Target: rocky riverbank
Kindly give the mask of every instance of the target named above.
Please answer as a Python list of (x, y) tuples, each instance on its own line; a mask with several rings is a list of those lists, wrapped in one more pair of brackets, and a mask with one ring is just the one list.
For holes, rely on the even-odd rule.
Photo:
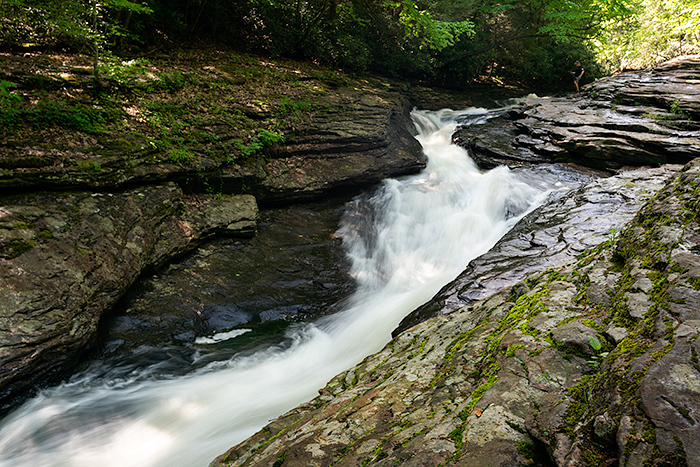
[[(470, 264), (464, 273), (406, 321), (403, 328), (384, 349), (331, 380), (315, 399), (283, 415), (247, 440), (218, 457), (211, 466), (274, 465), (296, 466), (417, 465), (505, 466), (524, 465), (591, 466), (695, 465), (700, 463), (699, 428), (700, 398), (698, 352), (700, 293), (698, 282), (700, 220), (697, 188), (700, 184), (699, 158), (685, 165), (629, 172), (622, 166), (684, 162), (700, 155), (693, 98), (699, 73), (697, 59), (687, 59), (658, 68), (650, 96), (666, 89), (644, 113), (612, 103), (596, 127), (617, 126), (586, 138), (598, 110), (589, 104), (605, 89), (629, 90), (643, 85), (647, 72), (624, 74), (588, 86), (583, 94), (570, 98), (531, 100), (494, 121), (493, 134), (506, 135), (493, 145), (489, 127), (466, 127), (454, 137), (480, 155), (483, 165), (505, 162), (513, 166), (552, 159), (577, 162), (619, 174), (556, 199), (529, 215), (492, 251)], [(626, 225), (615, 226), (609, 215), (589, 215), (587, 207), (598, 202), (608, 203), (609, 213), (619, 211)], [(656, 115), (668, 103), (673, 117), (659, 119)], [(568, 121), (572, 105), (581, 116), (578, 124)], [(541, 141), (525, 149), (521, 141), (533, 141), (536, 135)], [(502, 264), (504, 257), (515, 258), (510, 267)], [(674, 94), (664, 83), (682, 87)], [(618, 126), (623, 119), (630, 125), (624, 129)]]
[(330, 381), (317, 398), (287, 413), (248, 440), (221, 456), (212, 466), (269, 465), (284, 459), (283, 465), (445, 465), (482, 466), (487, 458), (489, 465), (635, 465), (695, 465), (699, 460), (697, 413), (700, 407), (700, 391), (697, 387), (698, 287), (698, 212), (695, 191), (700, 179), (700, 161), (690, 164), (638, 213), (618, 238), (612, 234), (596, 246), (555, 267), (546, 267), (520, 281), (450, 314), (430, 319), (399, 334), (381, 351)]
[(700, 56), (686, 56), (669, 61), (652, 70), (622, 73), (585, 85), (581, 92), (570, 96), (545, 98), (530, 97), (523, 100), (520, 104), (501, 112), (488, 123), (490, 127), (486, 132), (477, 126), (465, 126), (454, 134), (455, 142), (469, 149), (474, 159), (487, 169), (498, 164), (514, 165), (545, 161), (569, 162), (607, 171), (644, 165), (655, 166), (668, 163), (684, 163), (700, 155)]
[(0, 328), (0, 400), (7, 403), (34, 387), (62, 378), (94, 341), (100, 319), (144, 271), (156, 269), (215, 234), (254, 235), (257, 221), (257, 205), (254, 197), (247, 195), (215, 197), (211, 195), (185, 196), (178, 186), (173, 183), (143, 187), (119, 192), (84, 192), (36, 193), (3, 197), (0, 222), (1, 243), (0, 306), (2, 321)]
[[(252, 236), (256, 229), (258, 204), (281, 204), (313, 199), (340, 190), (356, 190), (386, 178), (415, 172), (426, 166), (409, 117), (410, 102), (388, 83), (356, 79), (301, 63), (265, 61), (236, 55), (174, 53), (164, 57), (115, 64), (100, 86), (113, 100), (92, 100), (90, 78), (84, 75), (84, 57), (36, 54), (2, 55), (2, 97), (3, 139), (0, 150), (0, 413), (36, 388), (65, 378), (93, 342), (100, 322), (141, 274), (158, 269), (215, 234)], [(103, 120), (114, 113), (116, 120)]]
[[(357, 465), (365, 462), (479, 465), (487, 455), (498, 465), (552, 458), (559, 465), (599, 465), (619, 459), (632, 466), (658, 458), (668, 463), (695, 460), (695, 347), (697, 199), (698, 163), (688, 165), (677, 179), (678, 165), (623, 173), (558, 198), (529, 216), (502, 244), (474, 263), (404, 327), (438, 316), (398, 335), (386, 349), (333, 380), (314, 401), (287, 414), (220, 458), (218, 464)], [(0, 402), (6, 409), (33, 389), (66, 376), (95, 339), (98, 325), (141, 274), (157, 269), (213, 235), (253, 235), (259, 206), (302, 201), (377, 183), (382, 178), (415, 172), (426, 165), (407, 115), (412, 105), (467, 107), (465, 98), (340, 75), (293, 62), (263, 62), (255, 69), (249, 59), (186, 55), (158, 60), (113, 77), (101, 86), (126, 87), (120, 104), (87, 104), (79, 64), (69, 57), (4, 57), (2, 105), (13, 99), (21, 113), (4, 112), (24, 124), (4, 127), (0, 160)], [(646, 74), (624, 74), (594, 83), (574, 98), (529, 99), (513, 109), (494, 112), (485, 126), (466, 127), (454, 136), (483, 164), (576, 163), (612, 173), (628, 165), (684, 163), (699, 155), (694, 88), (699, 75), (697, 59), (685, 59)], [(648, 80), (664, 98), (646, 99), (643, 110), (625, 100), (632, 88), (643, 88)], [(120, 118), (86, 129), (75, 115), (97, 115), (108, 105)], [(67, 96), (68, 102), (34, 107), (32, 89), (39, 81), (54, 99)], [(530, 258), (489, 278), (480, 274), (508, 255)], [(653, 198), (617, 240), (613, 234), (671, 178), (661, 195)], [(41, 111), (56, 111), (60, 119), (33, 125)], [(590, 215), (585, 209), (596, 201), (607, 208)], [(35, 71), (37, 60), (50, 60), (42, 74)], [(580, 120), (569, 121), (572, 104)], [(575, 259), (554, 269), (554, 262)], [(591, 181), (607, 174), (591, 172)]]

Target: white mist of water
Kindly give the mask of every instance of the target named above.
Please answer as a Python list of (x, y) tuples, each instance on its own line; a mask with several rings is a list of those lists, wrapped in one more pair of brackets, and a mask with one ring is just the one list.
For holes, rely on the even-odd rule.
[(372, 198), (354, 200), (339, 231), (351, 259), (358, 288), (344, 310), (317, 323), (298, 326), (289, 331), (293, 344), (218, 363), (183, 377), (145, 381), (128, 374), (115, 381), (96, 383), (87, 375), (41, 394), (7, 417), (0, 426), (0, 465), (4, 467), (125, 467), (203, 467), (228, 448), (254, 433), (270, 420), (312, 397), (335, 375), (353, 366), (367, 355), (382, 348), (390, 339), (390, 334), (405, 315), (431, 298), (442, 286), (459, 274), (470, 260), (487, 251), (532, 206), (542, 199), (546, 187), (532, 187), (504, 167), (485, 172), (479, 171), (463, 150), (450, 144), (456, 114), (484, 112), (474, 108), (468, 111), (413, 112), (420, 141), (429, 160), (427, 169), (418, 175), (385, 182)]

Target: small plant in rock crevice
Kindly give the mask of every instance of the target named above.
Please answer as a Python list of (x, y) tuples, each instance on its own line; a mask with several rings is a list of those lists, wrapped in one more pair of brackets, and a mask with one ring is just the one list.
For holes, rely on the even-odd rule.
[(590, 358), (587, 362), (593, 369), (598, 369), (603, 360), (609, 355), (609, 352), (599, 352), (602, 348), (602, 344), (598, 338), (590, 336), (589, 339), (589, 345), (598, 353), (590, 357)]
[(689, 114), (685, 111), (681, 109), (680, 104), (680, 100), (676, 97), (671, 104), (670, 109), (671, 113), (672, 113), (679, 116), (683, 118), (689, 119), (690, 118)]

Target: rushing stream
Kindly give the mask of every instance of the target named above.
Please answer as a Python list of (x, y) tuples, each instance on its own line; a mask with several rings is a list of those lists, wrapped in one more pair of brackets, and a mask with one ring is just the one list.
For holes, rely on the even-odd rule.
[[(483, 110), (471, 109), (462, 111), (413, 112), (420, 141), (429, 160), (427, 169), (417, 176), (388, 180), (371, 196), (360, 196), (348, 204), (338, 232), (351, 262), (357, 289), (339, 312), (309, 323), (291, 325), (280, 344), (263, 346), (257, 351), (196, 365), (179, 375), (159, 373), (157, 364), (136, 370), (130, 367), (83, 371), (66, 383), (43, 392), (6, 417), (0, 426), (0, 467), (150, 466), (187, 467), (205, 466), (220, 453), (254, 433), (277, 416), (311, 398), (336, 374), (349, 368), (388, 342), (392, 331), (406, 314), (431, 298), (444, 285), (460, 273), (470, 260), (487, 251), (532, 207), (541, 201), (551, 186), (530, 176), (525, 180), (504, 166), (482, 173), (461, 149), (449, 143), (457, 120), (484, 114)], [(244, 329), (191, 343), (194, 347), (237, 338)]]

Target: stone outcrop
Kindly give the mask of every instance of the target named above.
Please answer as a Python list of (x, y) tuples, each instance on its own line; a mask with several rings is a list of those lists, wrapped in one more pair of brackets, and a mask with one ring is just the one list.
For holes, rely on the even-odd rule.
[(111, 193), (72, 192), (27, 194), (3, 197), (0, 208), (0, 408), (5, 409), (14, 398), (31, 388), (63, 377), (95, 338), (98, 324), (103, 314), (109, 310), (143, 271), (161, 266), (214, 234), (253, 235), (256, 229), (257, 207), (254, 197), (248, 195), (226, 196), (185, 196), (177, 185), (170, 183)]
[(338, 110), (326, 112), (323, 117), (306, 122), (304, 128), (298, 129), (299, 136), (290, 137), (286, 143), (276, 148), (269, 161), (251, 166), (232, 166), (206, 179), (207, 183), (225, 192), (248, 192), (255, 195), (261, 204), (277, 204), (311, 200), (332, 191), (341, 189), (352, 190), (378, 183), (385, 178), (416, 173), (425, 167), (426, 161), (419, 143), (413, 136), (415, 130), (410, 119), (408, 102), (396, 94), (382, 93), (369, 88), (361, 91), (347, 90), (341, 95), (331, 96), (324, 100), (324, 105)]
[[(450, 312), (402, 332), (384, 350), (331, 381), (316, 400), (289, 413), (216, 460), (213, 465), (359, 465), (369, 462), (408, 465), (482, 465), (485, 457), (500, 466), (551, 458), (557, 465), (640, 465), (657, 460), (659, 465), (694, 465), (698, 451), (697, 327), (698, 182), (699, 163), (694, 162), (638, 215), (617, 241), (612, 238), (618, 224), (598, 223), (593, 234), (586, 228), (592, 218), (615, 212), (627, 219), (676, 168), (662, 167), (649, 179), (627, 173), (566, 197), (556, 198), (510, 234), (509, 241), (473, 263), (459, 280), (445, 288), (433, 307), (415, 321)], [(324, 95), (323, 111), (300, 122), (284, 143), (269, 147), (265, 157), (237, 167), (202, 152), (188, 166), (157, 158), (137, 131), (120, 138), (67, 135), (48, 128), (34, 147), (19, 137), (0, 146), (0, 300), (0, 412), (27, 390), (64, 376), (94, 340), (99, 321), (143, 272), (160, 267), (215, 233), (253, 234), (258, 204), (277, 204), (309, 199), (419, 170), (425, 163), (408, 118), (407, 100), (396, 92), (369, 86)], [(627, 74), (592, 84), (574, 98), (531, 99), (490, 119), (501, 139), (483, 140), (483, 127), (466, 127), (454, 136), (484, 164), (565, 161), (615, 171), (626, 165), (680, 163), (698, 155), (696, 63), (691, 58), (650, 72)], [(517, 265), (504, 280), (483, 273), (509, 253), (533, 260)], [(598, 214), (587, 213), (575, 200), (610, 200)], [(264, 108), (244, 108), (254, 120), (271, 117)], [(549, 223), (537, 222), (550, 209)], [(190, 192), (218, 193), (193, 197)]]
[[(260, 204), (284, 204), (316, 198), (333, 190), (356, 190), (388, 177), (419, 172), (426, 164), (410, 118), (411, 103), (396, 87), (360, 79), (354, 80), (308, 64), (261, 61), (256, 67), (257, 79), (249, 81), (242, 76), (249, 72), (236, 55), (197, 58), (172, 51), (172, 56), (153, 58), (152, 85), (176, 75), (181, 85), (169, 88), (169, 93), (145, 93), (138, 87), (112, 97), (119, 105), (119, 125), (104, 125), (88, 134), (70, 125), (71, 106), (86, 99), (66, 100), (66, 96), (84, 96), (91, 85), (84, 75), (76, 74), (71, 61), (81, 61), (81, 56), (1, 57), (0, 79), (12, 83), (15, 98), (26, 95), (20, 103), (38, 99), (32, 93), (39, 83), (48, 96), (42, 98), (47, 108), (65, 113), (63, 126), (25, 122), (12, 132), (0, 127), (0, 193), (46, 189), (113, 189), (174, 181), (186, 191), (254, 195)], [(285, 138), (264, 144), (253, 137), (262, 129)], [(198, 114), (197, 120), (181, 119), (181, 114)], [(124, 85), (111, 83), (114, 89)]]
[(398, 335), (384, 349), (330, 381), (317, 398), (281, 416), (247, 440), (216, 459), (211, 467), (254, 465), (318, 466), (395, 465), (436, 465), (485, 466), (527, 465), (588, 466), (699, 465), (700, 398), (698, 353), (700, 284), (700, 213), (697, 190), (700, 185), (700, 160), (693, 161), (638, 213), (617, 238), (609, 238), (567, 262), (545, 270), (451, 314), (423, 322)]
[(598, 169), (613, 171), (626, 166), (659, 165), (669, 163), (684, 164), (700, 155), (700, 57), (692, 56), (675, 59), (652, 70), (622, 73), (584, 86), (581, 92), (572, 96), (545, 98), (530, 97), (509, 110), (496, 113), (487, 126), (465, 126), (454, 134), (455, 142), (469, 149), (476, 161), (486, 168), (499, 164), (515, 165), (546, 160), (577, 163)]
[[(319, 70), (299, 64), (260, 64), (260, 69), (275, 68), (275, 85), (263, 78), (244, 88), (230, 74), (241, 72), (240, 62), (220, 58), (202, 68), (187, 57), (158, 61), (164, 76), (186, 76), (230, 91), (221, 102), (225, 112), (244, 115), (234, 121), (203, 114), (200, 129), (178, 123), (175, 116), (192, 109), (186, 106), (200, 88), (147, 95), (152, 109), (162, 105), (175, 111), (167, 115), (170, 134), (192, 132), (187, 161), (175, 161), (154, 144), (158, 135), (142, 118), (149, 107), (121, 95), (123, 108), (134, 106), (118, 125), (101, 128), (100, 132), (84, 133), (72, 127), (47, 126), (40, 128), (27, 124), (5, 134), (0, 147), (0, 413), (28, 391), (66, 376), (95, 340), (99, 322), (140, 275), (163, 266), (213, 234), (252, 235), (256, 228), (257, 205), (285, 204), (317, 198), (341, 189), (354, 191), (388, 177), (417, 172), (425, 166), (425, 158), (415, 137), (408, 100), (396, 91), (363, 81), (342, 81), (329, 87), (329, 79), (319, 78)], [(81, 57), (4, 57), (1, 78), (11, 80), (14, 89), (29, 96), (38, 81), (50, 94), (48, 101), (82, 94), (80, 75), (69, 81), (62, 78), (71, 74), (70, 62)], [(233, 164), (252, 129), (241, 130), (242, 123), (266, 129), (274, 116), (286, 138), (240, 164)], [(286, 103), (306, 102), (309, 109), (284, 118), (280, 109), (273, 116), (269, 102), (262, 104), (255, 93), (291, 94)], [(279, 76), (288, 76), (305, 85), (291, 86)], [(196, 141), (205, 129), (210, 143)], [(222, 96), (206, 93), (215, 105)]]
[[(155, 353), (174, 345), (186, 356), (200, 351), (200, 347), (190, 345), (198, 338), (243, 327), (254, 330), (249, 335), (297, 321), (309, 321), (333, 313), (357, 287), (350, 273), (351, 264), (341, 244), (342, 240), (335, 233), (345, 209), (342, 196), (335, 201), (311, 203), (265, 209), (260, 215), (256, 236), (242, 241), (236, 238), (218, 238), (204, 244), (185, 257), (152, 274), (145, 274), (117, 305), (103, 326), (93, 355), (101, 361), (136, 352), (140, 355), (139, 361), (149, 361), (140, 349), (148, 348)], [(254, 346), (256, 339), (249, 337), (250, 346)]]
[[(620, 174), (615, 178), (597, 180), (587, 188), (553, 200), (528, 216), (492, 251), (471, 263), (463, 274), (405, 322), (385, 348), (332, 379), (316, 398), (279, 417), (259, 432), (215, 459), (210, 467), (257, 465), (299, 466), (418, 465), (502, 466), (527, 465), (588, 466), (679, 466), (700, 464), (700, 392), (699, 381), (700, 239), (700, 159), (698, 133), (698, 57), (686, 57), (648, 71), (626, 73), (588, 85), (582, 93), (570, 98), (529, 99), (513, 109), (494, 112), (487, 126), (472, 125), (460, 129), (454, 137), (484, 167), (505, 163), (512, 166), (549, 161), (572, 162)], [(629, 173), (623, 167), (689, 162), (676, 176), (678, 166)], [(629, 221), (624, 227), (612, 220), (611, 212)], [(503, 257), (517, 257), (510, 265), (499, 267)]]

